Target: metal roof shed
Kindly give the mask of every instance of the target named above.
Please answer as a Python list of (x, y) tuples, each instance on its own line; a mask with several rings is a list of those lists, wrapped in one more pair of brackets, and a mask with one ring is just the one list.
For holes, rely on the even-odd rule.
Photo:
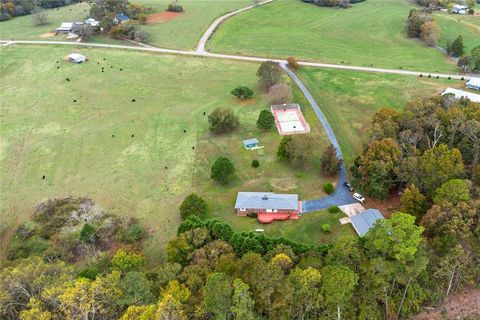
[(355, 215), (351, 217), (351, 222), (355, 230), (360, 237), (363, 237), (373, 226), (376, 221), (380, 219), (384, 219), (384, 218), (380, 211), (376, 209), (369, 209), (359, 214)]

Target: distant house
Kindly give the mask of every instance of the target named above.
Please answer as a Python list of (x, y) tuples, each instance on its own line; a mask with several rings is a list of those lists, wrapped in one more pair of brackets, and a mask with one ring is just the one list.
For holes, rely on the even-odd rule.
[(67, 33), (71, 32), (74, 25), (74, 23), (68, 22), (63, 22), (60, 27), (56, 29), (56, 32), (59, 33)]
[(238, 216), (247, 216), (247, 214), (252, 213), (257, 214), (258, 221), (262, 223), (270, 223), (276, 220), (294, 220), (298, 219), (301, 212), (301, 202), (299, 202), (297, 194), (277, 194), (269, 192), (239, 192), (235, 204), (235, 209)]
[(354, 215), (349, 219), (351, 219), (351, 223), (359, 236), (362, 237), (371, 229), (377, 220), (384, 219), (384, 217), (379, 210), (375, 209), (369, 209), (359, 214)]
[(257, 138), (253, 138), (251, 139), (243, 140), (243, 147), (247, 150), (253, 150), (263, 148), (260, 144), (259, 140)]
[(86, 56), (77, 53), (73, 53), (69, 55), (68, 56), (69, 61), (76, 63), (82, 63), (86, 61)]
[(457, 14), (465, 14), (467, 13), (469, 8), (468, 7), (463, 5), (455, 4), (452, 8), (452, 13)]
[(451, 94), (456, 98), (454, 99), (459, 99), (464, 98), (468, 99), (473, 102), (480, 103), (480, 95), (465, 91), (457, 89), (452, 88), (448, 87), (450, 88), (445, 89), (443, 93), (442, 92), (442, 96), (449, 94)]
[(472, 77), (466, 84), (467, 87), (474, 90), (480, 90), (480, 78), (476, 77)]
[(128, 20), (129, 20), (128, 16), (122, 13), (117, 13), (114, 18), (113, 21), (113, 23), (117, 24), (122, 23)]
[(90, 18), (84, 21), (84, 23), (89, 25), (93, 27), (98, 27), (100, 24), (100, 22), (92, 18)]

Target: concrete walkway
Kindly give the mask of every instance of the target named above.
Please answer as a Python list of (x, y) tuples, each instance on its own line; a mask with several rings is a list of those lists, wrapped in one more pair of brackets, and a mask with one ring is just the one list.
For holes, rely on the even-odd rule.
[[(350, 204), (356, 202), (346, 188), (344, 188), (343, 183), (346, 182), (346, 169), (344, 164), (342, 163), (339, 171), (339, 175), (336, 189), (333, 194), (323, 198), (314, 200), (307, 200), (302, 203), (302, 213), (306, 213), (328, 208), (334, 205), (338, 206)], [(286, 63), (280, 63), (282, 69), (292, 78), (308, 100), (318, 119), (323, 126), (331, 143), (333, 144), (336, 149), (338, 159), (343, 159), (343, 158), (340, 146), (331, 126), (311, 94), (301, 80), (287, 67)]]

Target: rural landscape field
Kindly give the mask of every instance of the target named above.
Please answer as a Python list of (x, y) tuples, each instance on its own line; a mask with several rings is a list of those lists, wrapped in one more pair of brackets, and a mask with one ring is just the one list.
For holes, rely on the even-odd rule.
[(475, 319), (479, 317), (480, 271), (480, 2), (475, 0), (158, 0), (0, 0), (0, 319), (176, 320), (343, 319), (399, 320), (404, 319)]

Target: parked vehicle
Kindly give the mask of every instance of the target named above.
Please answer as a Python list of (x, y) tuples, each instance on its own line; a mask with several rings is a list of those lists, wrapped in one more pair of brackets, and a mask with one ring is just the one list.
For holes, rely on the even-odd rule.
[(343, 186), (351, 192), (355, 191), (354, 190), (352, 186), (349, 182), (344, 182)]
[(364, 196), (358, 193), (354, 193), (353, 196), (354, 199), (362, 203), (364, 203), (366, 199), (365, 198)]

